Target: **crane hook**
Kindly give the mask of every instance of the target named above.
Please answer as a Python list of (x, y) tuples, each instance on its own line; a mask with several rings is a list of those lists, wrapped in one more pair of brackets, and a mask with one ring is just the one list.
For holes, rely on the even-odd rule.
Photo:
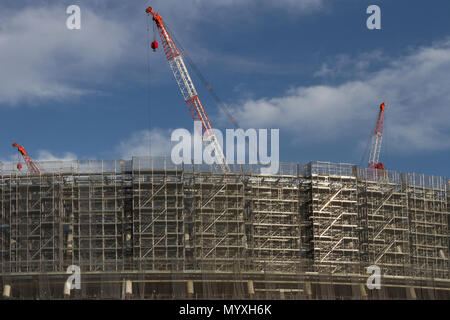
[(158, 47), (159, 46), (157, 41), (155, 39), (151, 44), (151, 48), (152, 48), (155, 53), (156, 51), (156, 50)]

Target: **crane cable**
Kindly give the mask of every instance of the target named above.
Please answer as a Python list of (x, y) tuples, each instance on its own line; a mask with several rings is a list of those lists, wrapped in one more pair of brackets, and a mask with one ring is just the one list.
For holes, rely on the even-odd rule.
[[(391, 160), (389, 152), (390, 152), (389, 137), (389, 126), (387, 131), (388, 133), (387, 137), (386, 134), (386, 126), (384, 126), (383, 139), (383, 143), (382, 147), (384, 151), (384, 161), (382, 162), (390, 164), (391, 163), (390, 159)], [(389, 116), (388, 114), (387, 118), (385, 113), (384, 118), (384, 123), (388, 122), (386, 120)], [(390, 170), (392, 169), (387, 169)]]
[(17, 169), (20, 171), (22, 167), (22, 162), (21, 164), (22, 160), (21, 162), (21, 156), (19, 152), (17, 152)]
[[(151, 129), (152, 125), (151, 121), (151, 117), (150, 90), (150, 80), (151, 82), (150, 75), (150, 30), (149, 17), (150, 16), (146, 15), (147, 31), (147, 39), (145, 44), (147, 53), (147, 83), (146, 87), (147, 87), (146, 93), (147, 97), (147, 101), (148, 133), (148, 152), (150, 158), (151, 156)], [(154, 32), (154, 28), (153, 26), (153, 30)]]

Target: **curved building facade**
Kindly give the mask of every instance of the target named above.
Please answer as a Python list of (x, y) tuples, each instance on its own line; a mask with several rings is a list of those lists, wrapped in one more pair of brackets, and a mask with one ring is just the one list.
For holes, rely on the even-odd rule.
[[(231, 173), (222, 174), (207, 166), (188, 165), (176, 166), (165, 158), (133, 158), (132, 160), (45, 162), (38, 163), (42, 174), (34, 175), (17, 171), (13, 163), (0, 164), (0, 283), (5, 298), (22, 299), (170, 299), (174, 298), (209, 299), (450, 299), (449, 239), (449, 180), (445, 178), (359, 168), (353, 165), (313, 162), (306, 165), (282, 164), (278, 175), (261, 175), (257, 166), (234, 166)], [(377, 266), (381, 273), (380, 289), (368, 289), (368, 266)], [(80, 288), (67, 288), (68, 270), (71, 265), (80, 270)]]

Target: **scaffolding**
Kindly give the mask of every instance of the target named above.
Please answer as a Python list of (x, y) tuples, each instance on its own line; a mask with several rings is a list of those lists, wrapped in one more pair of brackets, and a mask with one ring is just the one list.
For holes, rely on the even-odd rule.
[(1, 205), (2, 209), (2, 218), (0, 225), (2, 244), (1, 250), (2, 256), (2, 272), (21, 272), (25, 273), (32, 272), (48, 272), (60, 270), (63, 263), (63, 256), (59, 245), (61, 238), (61, 226), (58, 221), (60, 214), (60, 189), (59, 185), (61, 176), (54, 174), (43, 176), (26, 176), (10, 175), (2, 177)]
[(246, 177), (246, 228), (247, 246), (250, 252), (251, 262), (251, 268), (255, 271), (296, 273), (300, 266), (300, 225), (298, 199), (300, 177), (296, 174), (297, 166), (286, 166), (280, 175), (265, 176), (257, 175), (250, 175)]
[(163, 164), (162, 168), (155, 166), (150, 159), (138, 159), (133, 165), (132, 172), (133, 196), (132, 207), (133, 231), (125, 236), (133, 240), (133, 259), (135, 267), (139, 270), (183, 270), (184, 257), (183, 242), (184, 234), (183, 211), (183, 172), (174, 168), (170, 171)]
[[(445, 178), (359, 168), (353, 165), (322, 162), (312, 162), (304, 166), (297, 164), (282, 164), (277, 175), (261, 175), (258, 166), (230, 166), (230, 172), (218, 173), (209, 166), (189, 164), (175, 165), (167, 158), (136, 157), (131, 160), (40, 162), (41, 175), (31, 175), (24, 171), (18, 171), (13, 163), (0, 163), (0, 283), (15, 283), (23, 296), (31, 292), (40, 297), (52, 296), (55, 286), (62, 286), (67, 268), (72, 265), (80, 266), (84, 276), (90, 279), (89, 287), (84, 287), (78, 297), (106, 297), (125, 298), (125, 283), (132, 282), (136, 298), (170, 298), (187, 296), (194, 298), (225, 297), (296, 298), (367, 294), (360, 290), (368, 265), (380, 266), (384, 277), (393, 277), (393, 286), (417, 286), (450, 290), (449, 255), (449, 180)], [(36, 288), (27, 279), (41, 284)], [(345, 290), (344, 283), (351, 283)]]
[(410, 275), (409, 267), (410, 255), (408, 206), (408, 197), (407, 188), (404, 175), (396, 172), (385, 171), (381, 172), (370, 168), (368, 169), (360, 169), (358, 173), (359, 183), (359, 203), (360, 219), (362, 220), (361, 237), (363, 240), (361, 245), (364, 258), (365, 267), (372, 265), (376, 265), (385, 270), (385, 274), (394, 275)]
[(411, 174), (407, 174), (408, 204), (410, 224), (411, 242), (411, 263), (413, 267), (414, 275), (422, 277), (435, 278), (449, 278), (449, 217), (448, 202), (449, 192), (448, 187), (449, 181), (441, 177), (428, 177), (423, 175)]
[(302, 216), (303, 220), (304, 236), (303, 241), (306, 245), (308, 254), (314, 271), (325, 273), (357, 273), (359, 268), (359, 252), (357, 190), (357, 178), (352, 174), (353, 166), (345, 164), (337, 165), (317, 162), (308, 164), (306, 168), (302, 193), (304, 194), (302, 203), (304, 207)]

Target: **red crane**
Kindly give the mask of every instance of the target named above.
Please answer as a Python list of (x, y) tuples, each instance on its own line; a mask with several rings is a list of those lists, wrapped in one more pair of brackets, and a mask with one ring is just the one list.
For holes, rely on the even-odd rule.
[[(24, 147), (19, 145), (16, 142), (11, 146), (15, 147), (22, 156), (27, 166), (29, 171), (34, 174), (39, 175), (40, 173), (40, 171), (36, 165), (26, 151)], [(18, 166), (17, 166), (19, 170), (21, 169), (21, 165), (19, 163)]]
[[(204, 109), (182, 57), (182, 53), (177, 47), (173, 39), (159, 14), (153, 11), (152, 7), (147, 7), (146, 13), (153, 16), (153, 20), (157, 27), (161, 40), (163, 49), (169, 64), (182, 95), (187, 105), (189, 111), (194, 121), (201, 121), (203, 130), (204, 141), (209, 141), (214, 148), (215, 157), (224, 172), (229, 172), (230, 170), (228, 166), (222, 149), (213, 130), (212, 126)], [(155, 51), (158, 45), (155, 40), (151, 45)]]
[(373, 133), (371, 147), (369, 155), (368, 168), (384, 170), (383, 163), (379, 161), (381, 149), (383, 134), (384, 119), (385, 103), (383, 102), (380, 107), (376, 124), (375, 129)]

